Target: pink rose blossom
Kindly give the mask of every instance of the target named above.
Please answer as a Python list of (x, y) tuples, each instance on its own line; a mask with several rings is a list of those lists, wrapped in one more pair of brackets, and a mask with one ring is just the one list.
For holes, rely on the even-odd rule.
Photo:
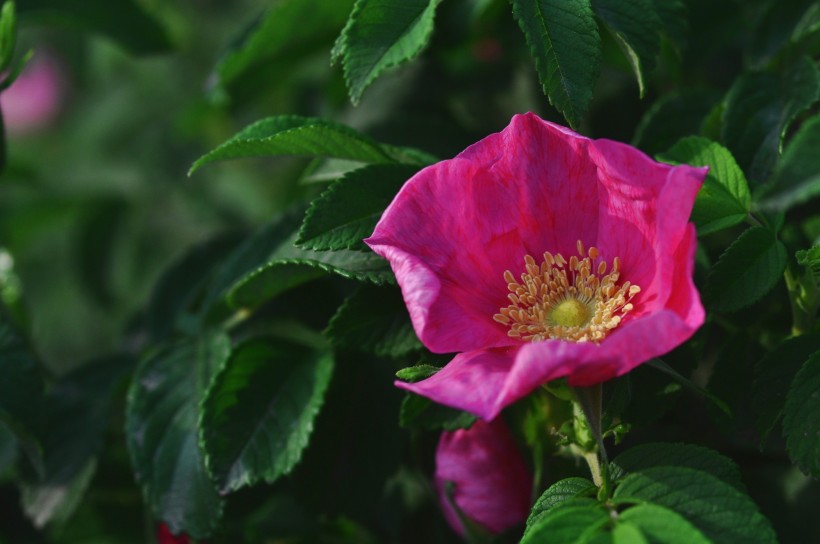
[(483, 139), (454, 158), (423, 169), (404, 185), (366, 242), (392, 265), (418, 338), (434, 353), (461, 352), (437, 374), (417, 383), (397, 382), (398, 386), (444, 404), (475, 413), (489, 422), (505, 407), (546, 382), (565, 376), (570, 386), (588, 386), (619, 376), (653, 357), (664, 354), (689, 338), (704, 321), (704, 312), (692, 279), (696, 242), (694, 226), (687, 220), (707, 169), (659, 164), (634, 148), (614, 141), (589, 139), (531, 114), (517, 115), (506, 129)]
[(63, 93), (61, 70), (56, 60), (49, 53), (38, 52), (29, 62), (20, 75), (8, 89), (0, 93), (0, 105), (5, 126), (9, 134), (19, 136), (36, 132), (51, 123), (59, 112)]
[(165, 523), (160, 523), (157, 528), (156, 535), (157, 544), (189, 544), (190, 541), (188, 536), (183, 533), (178, 535), (173, 534)]
[[(465, 529), (451, 502), (455, 504), (467, 518), (493, 533), (499, 533), (523, 522), (529, 514), (532, 477), (521, 456), (511, 435), (501, 417), (489, 423), (479, 420), (470, 428), (442, 434), (437, 448), (435, 481), (446, 520), (456, 532), (463, 536)], [(452, 483), (452, 498), (446, 497), (448, 481)]]

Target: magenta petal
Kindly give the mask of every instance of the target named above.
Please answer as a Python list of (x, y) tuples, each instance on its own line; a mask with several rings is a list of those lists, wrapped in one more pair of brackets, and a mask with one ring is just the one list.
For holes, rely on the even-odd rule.
[(532, 477), (519, 452), (512, 436), (502, 419), (497, 419), (488, 423), (479, 420), (469, 429), (442, 434), (437, 448), (435, 482), (444, 514), (449, 524), (462, 536), (465, 531), (459, 517), (446, 496), (447, 481), (453, 484), (452, 499), (465, 516), (493, 533), (498, 533), (523, 522), (528, 517)]

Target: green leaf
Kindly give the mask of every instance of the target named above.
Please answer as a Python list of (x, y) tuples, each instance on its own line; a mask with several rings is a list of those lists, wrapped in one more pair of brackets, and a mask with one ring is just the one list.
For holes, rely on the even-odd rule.
[(685, 49), (688, 44), (689, 26), (687, 4), (682, 0), (654, 0), (655, 10), (662, 24), (662, 31), (672, 43), (679, 54)]
[(574, 506), (554, 510), (539, 519), (525, 534), (519, 544), (540, 544), (546, 542), (553, 544), (570, 544), (586, 542), (610, 522), (609, 514), (603, 509), (597, 506)]
[(106, 0), (26, 0), (18, 4), (18, 12), (22, 18), (60, 24), (66, 24), (101, 34), (117, 42), (132, 53), (146, 55), (168, 52), (171, 48), (171, 44), (163, 27), (148, 13), (143, 8), (141, 3), (133, 0), (120, 0), (113, 2)]
[(820, 346), (820, 334), (806, 334), (783, 341), (765, 355), (755, 366), (755, 376), (751, 392), (752, 403), (756, 417), (756, 426), (761, 438), (761, 444), (765, 442), (766, 438), (780, 419), (786, 402), (789, 389), (796, 375), (803, 364)]
[(597, 26), (589, 0), (512, 0), (513, 14), (521, 29), (535, 61), (536, 69), (544, 91), (552, 105), (561, 112), (573, 128), (578, 128), (587, 110), (592, 97), (592, 92), (600, 71), (601, 44)]
[(385, 357), (399, 357), (422, 348), (422, 344), (417, 338), (399, 290), (393, 287), (380, 287), (367, 284), (363, 284), (346, 300), (330, 321), (325, 334), (336, 348), (361, 350)]
[(803, 124), (787, 146), (782, 158), (774, 175), (771, 187), (765, 192), (759, 205), (762, 210), (785, 211), (796, 205), (807, 201), (820, 195), (820, 154), (816, 151), (820, 146), (820, 116), (815, 116)]
[(680, 92), (669, 94), (655, 101), (644, 114), (635, 132), (632, 144), (651, 155), (655, 155), (667, 150), (683, 137), (698, 134), (705, 119), (719, 101), (720, 97), (716, 92), (709, 90), (685, 90)]
[(40, 473), (43, 469), (41, 444), (37, 437), (41, 434), (44, 415), (44, 385), (37, 359), (23, 339), (0, 312), (0, 424), (5, 424), (14, 435), (27, 455), (33, 466)]
[(813, 61), (804, 56), (783, 74), (763, 72), (746, 73), (738, 78), (728, 93), (726, 98), (721, 137), (751, 181), (764, 182), (773, 170), (779, 155), (783, 135), (796, 116), (817, 101), (820, 96), (820, 72)]
[[(453, 431), (458, 429), (471, 427), (477, 418), (473, 414), (435, 403), (422, 396), (407, 392), (400, 408), (399, 422), (401, 427), (408, 428), (418, 428), (428, 430), (434, 430)], [(417, 382), (427, 378), (441, 369), (430, 365), (417, 365), (400, 370), (396, 373), (396, 377), (403, 381), (412, 382)]]
[(16, 23), (15, 3), (12, 1), (4, 1), (0, 13), (0, 71), (4, 71), (8, 69), (12, 60), (15, 47), (17, 34)]
[(666, 544), (709, 544), (713, 543), (704, 534), (682, 516), (667, 508), (653, 504), (641, 504), (627, 509), (619, 515), (616, 530), (624, 526), (633, 526), (648, 538), (648, 542), (656, 542)]
[(612, 532), (612, 540), (613, 544), (649, 544), (641, 531), (637, 526), (627, 522), (625, 522), (616, 524)]
[(81, 284), (97, 303), (105, 307), (110, 306), (114, 300), (114, 292), (111, 275), (112, 262), (115, 257), (121, 231), (126, 218), (127, 206), (126, 202), (118, 198), (106, 198), (94, 203), (85, 217), (81, 219), (79, 238), (79, 257), (78, 261)]
[[(335, 0), (331, 2), (305, 2), (297, 0), (280, 0), (274, 4), (248, 28), (244, 30), (221, 57), (215, 69), (219, 85), (226, 86), (239, 77), (257, 67), (288, 56), (297, 51), (303, 54), (305, 49), (318, 49), (326, 38), (331, 38), (343, 24), (353, 4), (352, 0)], [(294, 32), (293, 28), (298, 28), (299, 32)]]
[(820, 343), (817, 343), (818, 350), (811, 355), (794, 378), (788, 393), (784, 410), (783, 431), (787, 440), (786, 447), (793, 462), (798, 465), (803, 472), (816, 478), (820, 478), (820, 397), (820, 349)]
[(360, 101), (363, 91), (385, 70), (402, 64), (418, 56), (428, 42), (432, 33), (435, 10), (441, 0), (357, 0), (353, 10), (332, 52), (332, 59), (341, 58), (351, 101), (356, 104)]
[(283, 339), (260, 338), (251, 340), (237, 347), (225, 365), (214, 378), (204, 400), (200, 425), (201, 437), (207, 467), (223, 494), (262, 481), (272, 483), (282, 475), (288, 474), (299, 461), (312, 433), (315, 418), (323, 402), (333, 369), (333, 359), (328, 351), (315, 349)]
[(305, 248), (319, 251), (328, 250), (349, 249), (366, 250), (363, 239), (371, 234), (382, 214), (402, 186), (418, 169), (414, 167), (399, 165), (372, 165), (348, 173), (341, 179), (333, 183), (312, 203), (306, 214), (295, 244)]
[(664, 153), (659, 158), (664, 161), (695, 166), (709, 166), (709, 171), (702, 187), (697, 196), (692, 213), (692, 220), (696, 223), (699, 235), (706, 235), (735, 225), (745, 220), (751, 208), (751, 197), (745, 177), (729, 151), (720, 145), (705, 138), (693, 136), (679, 140), (674, 146)]
[(806, 268), (815, 286), (820, 287), (820, 245), (816, 245), (807, 250), (798, 250), (795, 255), (798, 264)]
[(265, 118), (250, 125), (219, 146), (195, 161), (188, 173), (190, 175), (203, 165), (211, 162), (244, 157), (282, 156), (328, 157), (346, 159), (370, 163), (384, 163), (403, 162), (415, 164), (419, 157), (410, 157), (402, 149), (381, 145), (367, 136), (345, 125), (328, 120), (290, 115)]
[(769, 523), (749, 497), (723, 481), (703, 471), (684, 467), (659, 466), (640, 470), (629, 474), (616, 489), (613, 498), (616, 503), (646, 502), (665, 507), (681, 515), (711, 540), (722, 544), (775, 543), (776, 537)]
[(814, 0), (795, 0), (790, 2), (770, 2), (759, 18), (761, 23), (755, 31), (753, 37), (749, 41), (749, 48), (748, 55), (752, 66), (762, 66), (774, 58), (788, 45), (794, 40), (796, 31), (809, 7), (814, 4)]
[(639, 94), (642, 99), (645, 94), (645, 76), (653, 70), (660, 48), (660, 44), (658, 31), (661, 21), (655, 9), (654, 0), (633, 0), (626, 2), (619, 0), (592, 0), (592, 7), (595, 13), (612, 33), (617, 43), (623, 50), (636, 76), (639, 87)]
[(254, 308), (286, 290), (330, 273), (351, 279), (370, 282), (379, 285), (396, 282), (388, 262), (372, 252), (362, 252), (346, 250), (327, 252), (317, 252), (292, 248), (281, 253), (256, 270), (242, 278), (228, 291), (226, 299), (228, 304), (234, 308)]
[(163, 346), (149, 354), (138, 367), (129, 390), (126, 411), (126, 438), (136, 477), (156, 518), (165, 522), (174, 534), (184, 532), (197, 539), (208, 537), (214, 529), (222, 512), (222, 501), (207, 472), (197, 439), (197, 425), (199, 418), (199, 406), (214, 372), (230, 356), (230, 340), (223, 334), (215, 333), (208, 336), (189, 338)]
[(739, 469), (732, 460), (710, 449), (700, 446), (682, 443), (650, 443), (636, 446), (618, 455), (612, 462), (610, 470), (611, 479), (621, 479), (633, 472), (657, 466), (680, 466), (700, 470), (710, 474), (741, 491), (745, 490), (741, 480)]
[(731, 410), (722, 400), (696, 384), (691, 380), (682, 375), (665, 362), (657, 357), (645, 363), (648, 366), (662, 372), (673, 379), (674, 381), (697, 395), (705, 397), (712, 402), (714, 406), (721, 410), (725, 414), (730, 417), (732, 416)]
[(47, 432), (42, 437), (44, 457), (44, 478), (25, 484), (22, 488), (23, 505), (27, 516), (31, 519), (35, 526), (41, 528), (49, 522), (58, 522), (67, 520), (79, 505), (95, 471), (97, 456), (103, 445), (103, 434), (108, 426), (114, 394), (134, 365), (134, 361), (128, 355), (102, 359), (85, 365), (63, 378), (51, 388), (45, 400)]
[(704, 292), (704, 300), (713, 310), (729, 312), (738, 310), (757, 301), (770, 291), (779, 280), (786, 266), (787, 256), (785, 247), (769, 229), (756, 226), (748, 229), (726, 249), (709, 274)]
[(597, 492), (597, 487), (589, 480), (585, 478), (575, 477), (571, 477), (559, 481), (553, 484), (546, 490), (542, 494), (536, 501), (532, 508), (526, 523), (527, 529), (535, 525), (552, 510), (560, 505), (565, 504), (574, 499), (589, 497), (594, 497)]

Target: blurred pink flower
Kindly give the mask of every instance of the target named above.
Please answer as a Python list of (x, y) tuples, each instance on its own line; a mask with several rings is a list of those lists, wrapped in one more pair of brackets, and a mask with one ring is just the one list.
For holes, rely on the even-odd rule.
[(443, 433), (437, 447), (435, 482), (445, 517), (456, 532), (463, 536), (466, 530), (446, 494), (448, 482), (452, 482), (452, 500), (466, 517), (493, 533), (498, 533), (524, 522), (529, 514), (532, 478), (503, 419), (499, 418), (489, 423), (479, 420), (469, 429)]
[(173, 534), (165, 523), (160, 523), (157, 528), (156, 539), (158, 544), (189, 544), (190, 541), (188, 535), (182, 534), (176, 536)]
[(21, 136), (35, 132), (50, 124), (59, 112), (63, 91), (62, 77), (60, 66), (53, 56), (40, 50), (34, 55), (15, 82), (6, 90), (0, 94), (0, 105), (6, 130), (11, 135)]
[(589, 139), (531, 114), (517, 115), (506, 129), (483, 139), (454, 158), (423, 169), (404, 185), (366, 242), (392, 265), (418, 338), (434, 353), (461, 352), (437, 374), (417, 383), (396, 382), (398, 386), (450, 406), (473, 412), (489, 422), (506, 406), (551, 380), (565, 376), (571, 386), (589, 386), (621, 375), (649, 359), (667, 352), (688, 339), (704, 321), (704, 312), (692, 279), (696, 242), (694, 226), (687, 221), (707, 169), (659, 164), (634, 148), (614, 141)]

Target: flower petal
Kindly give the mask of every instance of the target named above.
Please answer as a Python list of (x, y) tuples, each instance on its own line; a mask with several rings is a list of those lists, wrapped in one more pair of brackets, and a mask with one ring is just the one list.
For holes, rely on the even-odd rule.
[(503, 419), (498, 418), (488, 423), (479, 420), (470, 428), (442, 434), (437, 448), (435, 482), (445, 517), (454, 530), (463, 536), (465, 531), (460, 519), (447, 496), (447, 482), (453, 483), (452, 499), (460, 510), (470, 519), (494, 533), (498, 533), (523, 522), (528, 517), (532, 478)]

